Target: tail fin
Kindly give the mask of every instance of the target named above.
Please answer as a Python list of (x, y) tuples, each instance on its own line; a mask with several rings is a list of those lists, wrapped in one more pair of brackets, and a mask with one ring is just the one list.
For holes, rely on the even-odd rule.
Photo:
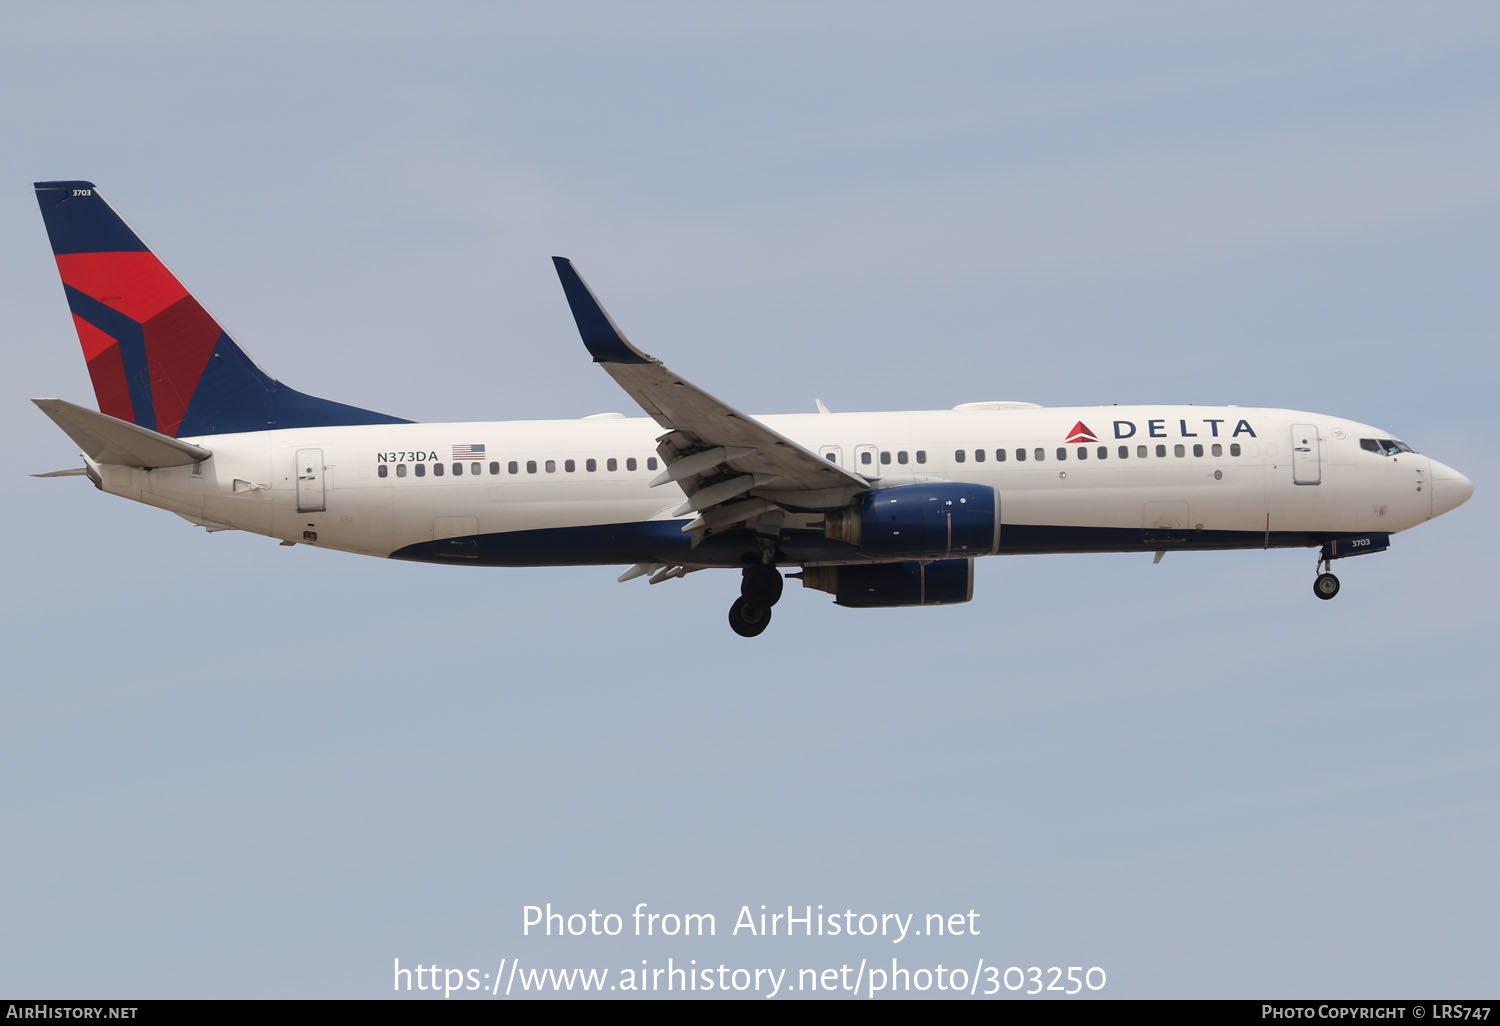
[(256, 366), (87, 181), (38, 182), (34, 186), (101, 412), (173, 438), (282, 428), (406, 422), (401, 419), (306, 395), (273, 379)]

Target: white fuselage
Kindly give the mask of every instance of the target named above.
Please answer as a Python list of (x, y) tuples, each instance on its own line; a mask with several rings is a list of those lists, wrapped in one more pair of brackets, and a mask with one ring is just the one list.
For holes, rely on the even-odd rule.
[[(1274, 409), (1186, 406), (1044, 408), (1015, 403), (942, 411), (784, 415), (757, 418), (774, 430), (882, 486), (938, 479), (993, 485), (1001, 496), (1001, 552), (1248, 546), (1255, 544), (1315, 544), (1300, 537), (1406, 530), (1452, 507), (1434, 499), (1433, 478), (1447, 469), (1414, 452), (1386, 455), (1361, 448), (1361, 439), (1395, 437), (1371, 426), (1321, 414)], [(607, 416), (572, 420), (374, 425), (273, 430), (187, 439), (213, 451), (213, 458), (193, 466), (150, 470), (115, 466), (94, 467), (103, 490), (173, 511), (212, 529), (229, 528), (378, 557), (446, 538), (478, 537), (691, 519), (692, 514), (672, 515), (684, 498), (676, 484), (649, 485), (659, 472), (655, 440), (662, 430), (652, 419)], [(629, 555), (623, 535), (601, 548), (586, 534), (567, 553), (558, 553), (556, 534), (548, 547), (513, 546), (500, 563), (619, 563)], [(817, 528), (817, 517), (790, 525)]]

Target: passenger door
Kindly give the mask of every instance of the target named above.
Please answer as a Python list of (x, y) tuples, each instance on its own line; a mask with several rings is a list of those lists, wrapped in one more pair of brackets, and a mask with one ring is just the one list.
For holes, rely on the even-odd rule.
[(1321, 481), (1321, 460), (1320, 443), (1317, 426), (1308, 424), (1294, 424), (1291, 429), (1292, 460), (1294, 485), (1318, 485)]
[(298, 513), (319, 512), (326, 510), (324, 482), (324, 464), (322, 449), (299, 449), (296, 454), (297, 508)]

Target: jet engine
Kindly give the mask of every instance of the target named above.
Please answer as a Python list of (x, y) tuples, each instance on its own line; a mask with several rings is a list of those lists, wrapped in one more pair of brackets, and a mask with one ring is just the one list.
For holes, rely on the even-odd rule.
[(833, 594), (838, 605), (855, 608), (881, 608), (962, 603), (971, 600), (973, 592), (974, 560), (969, 558), (940, 560), (808, 567), (801, 574), (803, 586)]
[(861, 554), (873, 557), (945, 558), (991, 554), (999, 550), (1000, 502), (996, 488), (966, 483), (933, 482), (871, 490), (847, 507), (827, 513), (824, 530), (827, 538), (852, 544)]

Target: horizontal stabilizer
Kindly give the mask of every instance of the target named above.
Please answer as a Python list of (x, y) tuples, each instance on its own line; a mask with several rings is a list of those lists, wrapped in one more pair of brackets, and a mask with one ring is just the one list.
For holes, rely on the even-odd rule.
[(35, 478), (51, 478), (77, 476), (84, 476), (87, 472), (86, 468), (79, 467), (29, 475)]
[(210, 450), (176, 439), (129, 422), (58, 399), (32, 399), (34, 403), (62, 429), (94, 463), (151, 468), (183, 466), (202, 461), (213, 456)]

